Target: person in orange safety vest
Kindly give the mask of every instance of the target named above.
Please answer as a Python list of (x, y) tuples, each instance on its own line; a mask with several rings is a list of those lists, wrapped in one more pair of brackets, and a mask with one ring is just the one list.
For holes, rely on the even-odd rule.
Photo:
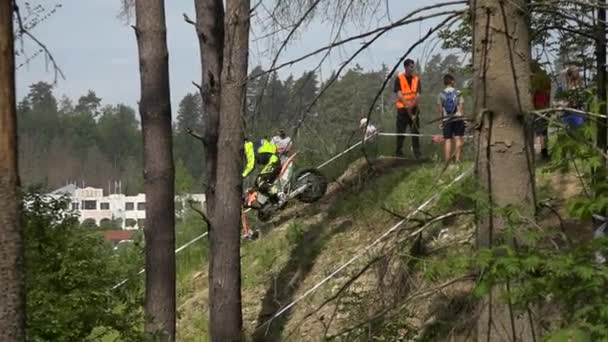
[[(406, 133), (408, 125), (412, 134), (419, 134), (419, 96), (421, 88), (419, 76), (414, 75), (415, 63), (412, 59), (405, 59), (404, 64), (405, 72), (399, 73), (394, 85), (394, 91), (396, 95), (396, 104), (397, 112), (396, 125), (397, 133)], [(419, 140), (418, 136), (412, 136), (412, 144), (413, 152), (416, 159), (421, 158)], [(403, 147), (405, 136), (397, 136), (396, 156), (403, 156)]]

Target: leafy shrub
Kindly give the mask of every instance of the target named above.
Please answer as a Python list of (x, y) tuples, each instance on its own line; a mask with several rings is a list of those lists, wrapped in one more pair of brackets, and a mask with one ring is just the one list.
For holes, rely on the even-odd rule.
[(26, 289), (27, 313), (27, 341), (75, 341), (98, 340), (103, 335), (110, 332), (117, 333), (125, 340), (136, 341), (143, 339), (139, 329), (142, 325), (141, 304), (137, 298), (141, 298), (141, 288), (133, 281), (123, 288), (115, 290), (110, 288), (129, 274), (136, 274), (136, 263), (133, 259), (141, 258), (141, 254), (137, 250), (123, 251), (119, 255), (114, 253), (109, 243), (105, 242), (99, 233), (85, 228), (81, 228), (76, 217), (66, 210), (68, 202), (65, 198), (56, 199), (35, 193), (29, 193), (24, 196), (23, 224), (25, 240)]

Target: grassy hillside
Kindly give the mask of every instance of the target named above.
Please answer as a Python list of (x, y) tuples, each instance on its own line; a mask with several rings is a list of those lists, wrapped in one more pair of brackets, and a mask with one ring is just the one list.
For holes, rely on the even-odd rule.
[[(343, 185), (334, 185), (325, 199), (312, 206), (299, 205), (287, 209), (283, 215), (291, 218), (281, 223), (262, 225), (255, 223), (262, 232), (260, 240), (244, 243), (242, 248), (243, 298), (244, 323), (249, 335), (261, 340), (267, 339), (265, 328), (255, 331), (255, 327), (269, 319), (277, 310), (297, 297), (364, 248), (400, 219), (397, 215), (405, 215), (427, 199), (469, 165), (449, 169), (442, 173), (442, 165), (426, 164), (421, 166), (393, 159), (380, 159), (373, 169), (369, 169), (362, 160), (355, 163), (337, 182)], [(203, 341), (207, 314), (207, 280), (206, 265), (202, 263), (192, 263), (187, 266), (180, 265), (179, 286), (179, 341)], [(290, 323), (302, 318), (308, 309), (332, 295), (350, 276), (359, 272), (369, 260), (394, 246), (397, 237), (407, 233), (407, 229), (391, 236), (336, 276), (284, 315), (274, 320), (268, 333), (276, 338), (298, 328)], [(440, 208), (450, 206), (453, 199), (453, 191), (446, 194), (439, 204), (427, 207), (429, 212), (438, 212)], [(316, 332), (310, 338), (318, 341), (318, 328), (310, 317), (304, 330)], [(435, 233), (442, 227), (438, 225), (428, 228)]]
[[(292, 204), (273, 222), (261, 224), (252, 217), (252, 224), (261, 231), (260, 240), (243, 242), (242, 251), (243, 319), (247, 337), (254, 341), (271, 341), (368, 340), (374, 336), (387, 340), (418, 338), (429, 341), (440, 340), (449, 336), (464, 336), (472, 330), (475, 280), (465, 274), (463, 256), (469, 256), (474, 249), (474, 218), (471, 212), (475, 199), (471, 176), (442, 192), (446, 185), (473, 165), (468, 163), (444, 169), (442, 163), (419, 163), (382, 157), (371, 168), (362, 158), (356, 161), (331, 185), (325, 198), (312, 205)], [(178, 312), (178, 341), (207, 341), (207, 273), (205, 240), (179, 257)], [(540, 221), (547, 226), (561, 226), (569, 235), (587, 240), (590, 236), (589, 227), (569, 218), (565, 209), (568, 198), (581, 192), (577, 178), (570, 174), (543, 173), (540, 167), (537, 176), (539, 201), (552, 201), (563, 219), (561, 223), (552, 212), (541, 211)], [(374, 241), (433, 195), (440, 193), (439, 198), (372, 248), (368, 248)], [(304, 298), (300, 297), (353, 257), (360, 254), (359, 258)], [(200, 219), (192, 215), (186, 222), (194, 232), (200, 225)], [(296, 299), (298, 303), (278, 317), (271, 320), (274, 314)], [(443, 219), (433, 219), (445, 213), (452, 213)], [(418, 229), (422, 234), (411, 234)]]

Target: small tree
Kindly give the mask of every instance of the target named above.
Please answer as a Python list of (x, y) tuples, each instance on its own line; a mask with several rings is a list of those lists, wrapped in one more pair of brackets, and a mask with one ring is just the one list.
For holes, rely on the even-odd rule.
[(139, 248), (131, 246), (117, 254), (99, 232), (79, 226), (77, 217), (65, 211), (70, 202), (68, 198), (55, 199), (35, 193), (27, 193), (24, 200), (28, 204), (23, 213), (23, 225), (25, 237), (27, 284), (27, 332), (28, 340), (37, 341), (72, 341), (97, 340), (109, 332), (119, 333), (122, 340), (138, 341), (143, 338), (138, 331), (143, 319), (139, 298), (141, 288), (136, 281), (129, 282), (127, 287), (111, 291), (107, 290), (123, 277), (136, 274), (141, 262)]

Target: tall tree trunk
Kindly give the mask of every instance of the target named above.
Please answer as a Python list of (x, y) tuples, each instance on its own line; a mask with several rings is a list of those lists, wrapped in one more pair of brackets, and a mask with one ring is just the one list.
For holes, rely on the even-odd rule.
[[(488, 202), (496, 206), (480, 216), (478, 224), (477, 241), (480, 248), (511, 242), (503, 240), (504, 221), (496, 215), (496, 207), (514, 206), (530, 219), (534, 217), (535, 200), (533, 158), (526, 118), (532, 107), (529, 87), (530, 71), (529, 29), (526, 19), (527, 13), (522, 10), (527, 8), (524, 0), (503, 1), (497, 0), (471, 0), (471, 7), (474, 12), (474, 84), (475, 112), (479, 113), (480, 127), (478, 137), (477, 174), (481, 188), (488, 194)], [(479, 341), (531, 341), (533, 332), (527, 318), (517, 317), (509, 305), (499, 301), (499, 288), (494, 288), (489, 295), (481, 304), (477, 333)]]
[[(204, 137), (207, 184), (206, 195), (206, 211), (210, 234), (209, 286), (210, 310), (210, 337), (212, 341), (243, 341), (242, 333), (240, 259), (240, 218), (242, 186), (241, 174), (243, 133), (242, 120), (245, 109), (244, 105), (248, 58), (249, 16), (249, 1), (227, 1), (228, 20), (226, 21), (222, 0), (195, 0), (195, 5), (197, 21), (196, 26), (201, 53), (202, 76), (201, 93), (203, 101)], [(222, 145), (222, 153), (218, 155), (218, 144)], [(221, 179), (216, 178), (218, 174), (222, 175)]]
[(219, 119), (219, 130), (218, 143), (222, 148), (222, 153), (218, 155), (217, 174), (222, 175), (222, 179), (216, 183), (215, 200), (213, 218), (215, 225), (210, 234), (211, 251), (210, 266), (211, 281), (210, 288), (210, 335), (212, 341), (230, 342), (243, 340), (241, 307), (240, 232), (240, 219), (242, 188), (242, 164), (244, 128), (243, 119), (245, 112), (245, 97), (248, 62), (249, 20), (250, 0), (226, 0), (226, 8), (224, 45), (221, 81), (221, 115)]
[[(201, 61), (201, 87), (200, 91), (203, 103), (201, 110), (204, 126), (205, 168), (206, 182), (205, 201), (207, 218), (213, 227), (213, 218), (215, 195), (218, 147), (218, 135), (220, 111), (221, 77), (224, 42), (224, 10), (222, 0), (195, 0), (196, 22), (196, 29), (199, 42)], [(209, 231), (213, 228), (208, 226)], [(210, 274), (210, 279), (214, 275)]]
[(0, 5), (0, 341), (25, 341), (25, 299), (23, 269), (23, 242), (20, 224), (20, 213), (21, 199), (19, 193), (20, 182), (18, 172), (16, 107), (15, 96), (15, 74), (13, 38), (13, 0), (1, 0)]
[(140, 112), (142, 127), (144, 150), (144, 186), (146, 197), (146, 218), (144, 227), (146, 255), (145, 261), (146, 277), (145, 311), (147, 316), (145, 331), (156, 333), (161, 332), (163, 341), (175, 341), (176, 302), (175, 276), (174, 187), (174, 167), (172, 151), (172, 135), (168, 56), (165, 19), (164, 0), (136, 0), (136, 25), (135, 30), (138, 44), (141, 84)]
[[(222, 248), (221, 242), (216, 235), (214, 231), (224, 229), (222, 221), (216, 221), (215, 209), (217, 182), (218, 152), (218, 144), (221, 97), (221, 77), (223, 61), (224, 37), (224, 9), (222, 0), (195, 0), (196, 22), (196, 28), (200, 51), (201, 61), (201, 86), (200, 90), (202, 101), (201, 115), (203, 119), (206, 180), (205, 201), (208, 229), (210, 235), (209, 284), (215, 284), (218, 279), (214, 265), (222, 260), (217, 260), (216, 251)], [(210, 320), (210, 334), (212, 341), (221, 341), (227, 332), (218, 330), (223, 326), (220, 309), (222, 297), (232, 296), (233, 293), (222, 294), (222, 289), (215, 289), (212, 285), (209, 289), (211, 301)], [(241, 322), (229, 322), (237, 326), (225, 327), (229, 330), (233, 329), (239, 333), (241, 329)], [(240, 316), (240, 299), (237, 310)], [(223, 269), (219, 274), (224, 274)], [(237, 271), (240, 275), (240, 267)], [(238, 294), (240, 297), (240, 286)], [(239, 266), (240, 261), (236, 261)]]
[[(606, 31), (607, 27), (606, 22), (606, 0), (597, 0), (598, 10), (598, 17), (596, 47), (597, 73), (597, 99), (600, 104), (599, 110), (600, 114), (607, 115), (607, 106), (606, 102), (608, 101), (606, 85)], [(608, 136), (607, 128), (608, 120), (604, 118), (600, 118), (597, 122), (597, 147), (606, 153), (608, 145)], [(605, 160), (603, 158), (604, 164), (595, 174), (595, 182), (598, 183), (604, 180), (606, 176)]]

